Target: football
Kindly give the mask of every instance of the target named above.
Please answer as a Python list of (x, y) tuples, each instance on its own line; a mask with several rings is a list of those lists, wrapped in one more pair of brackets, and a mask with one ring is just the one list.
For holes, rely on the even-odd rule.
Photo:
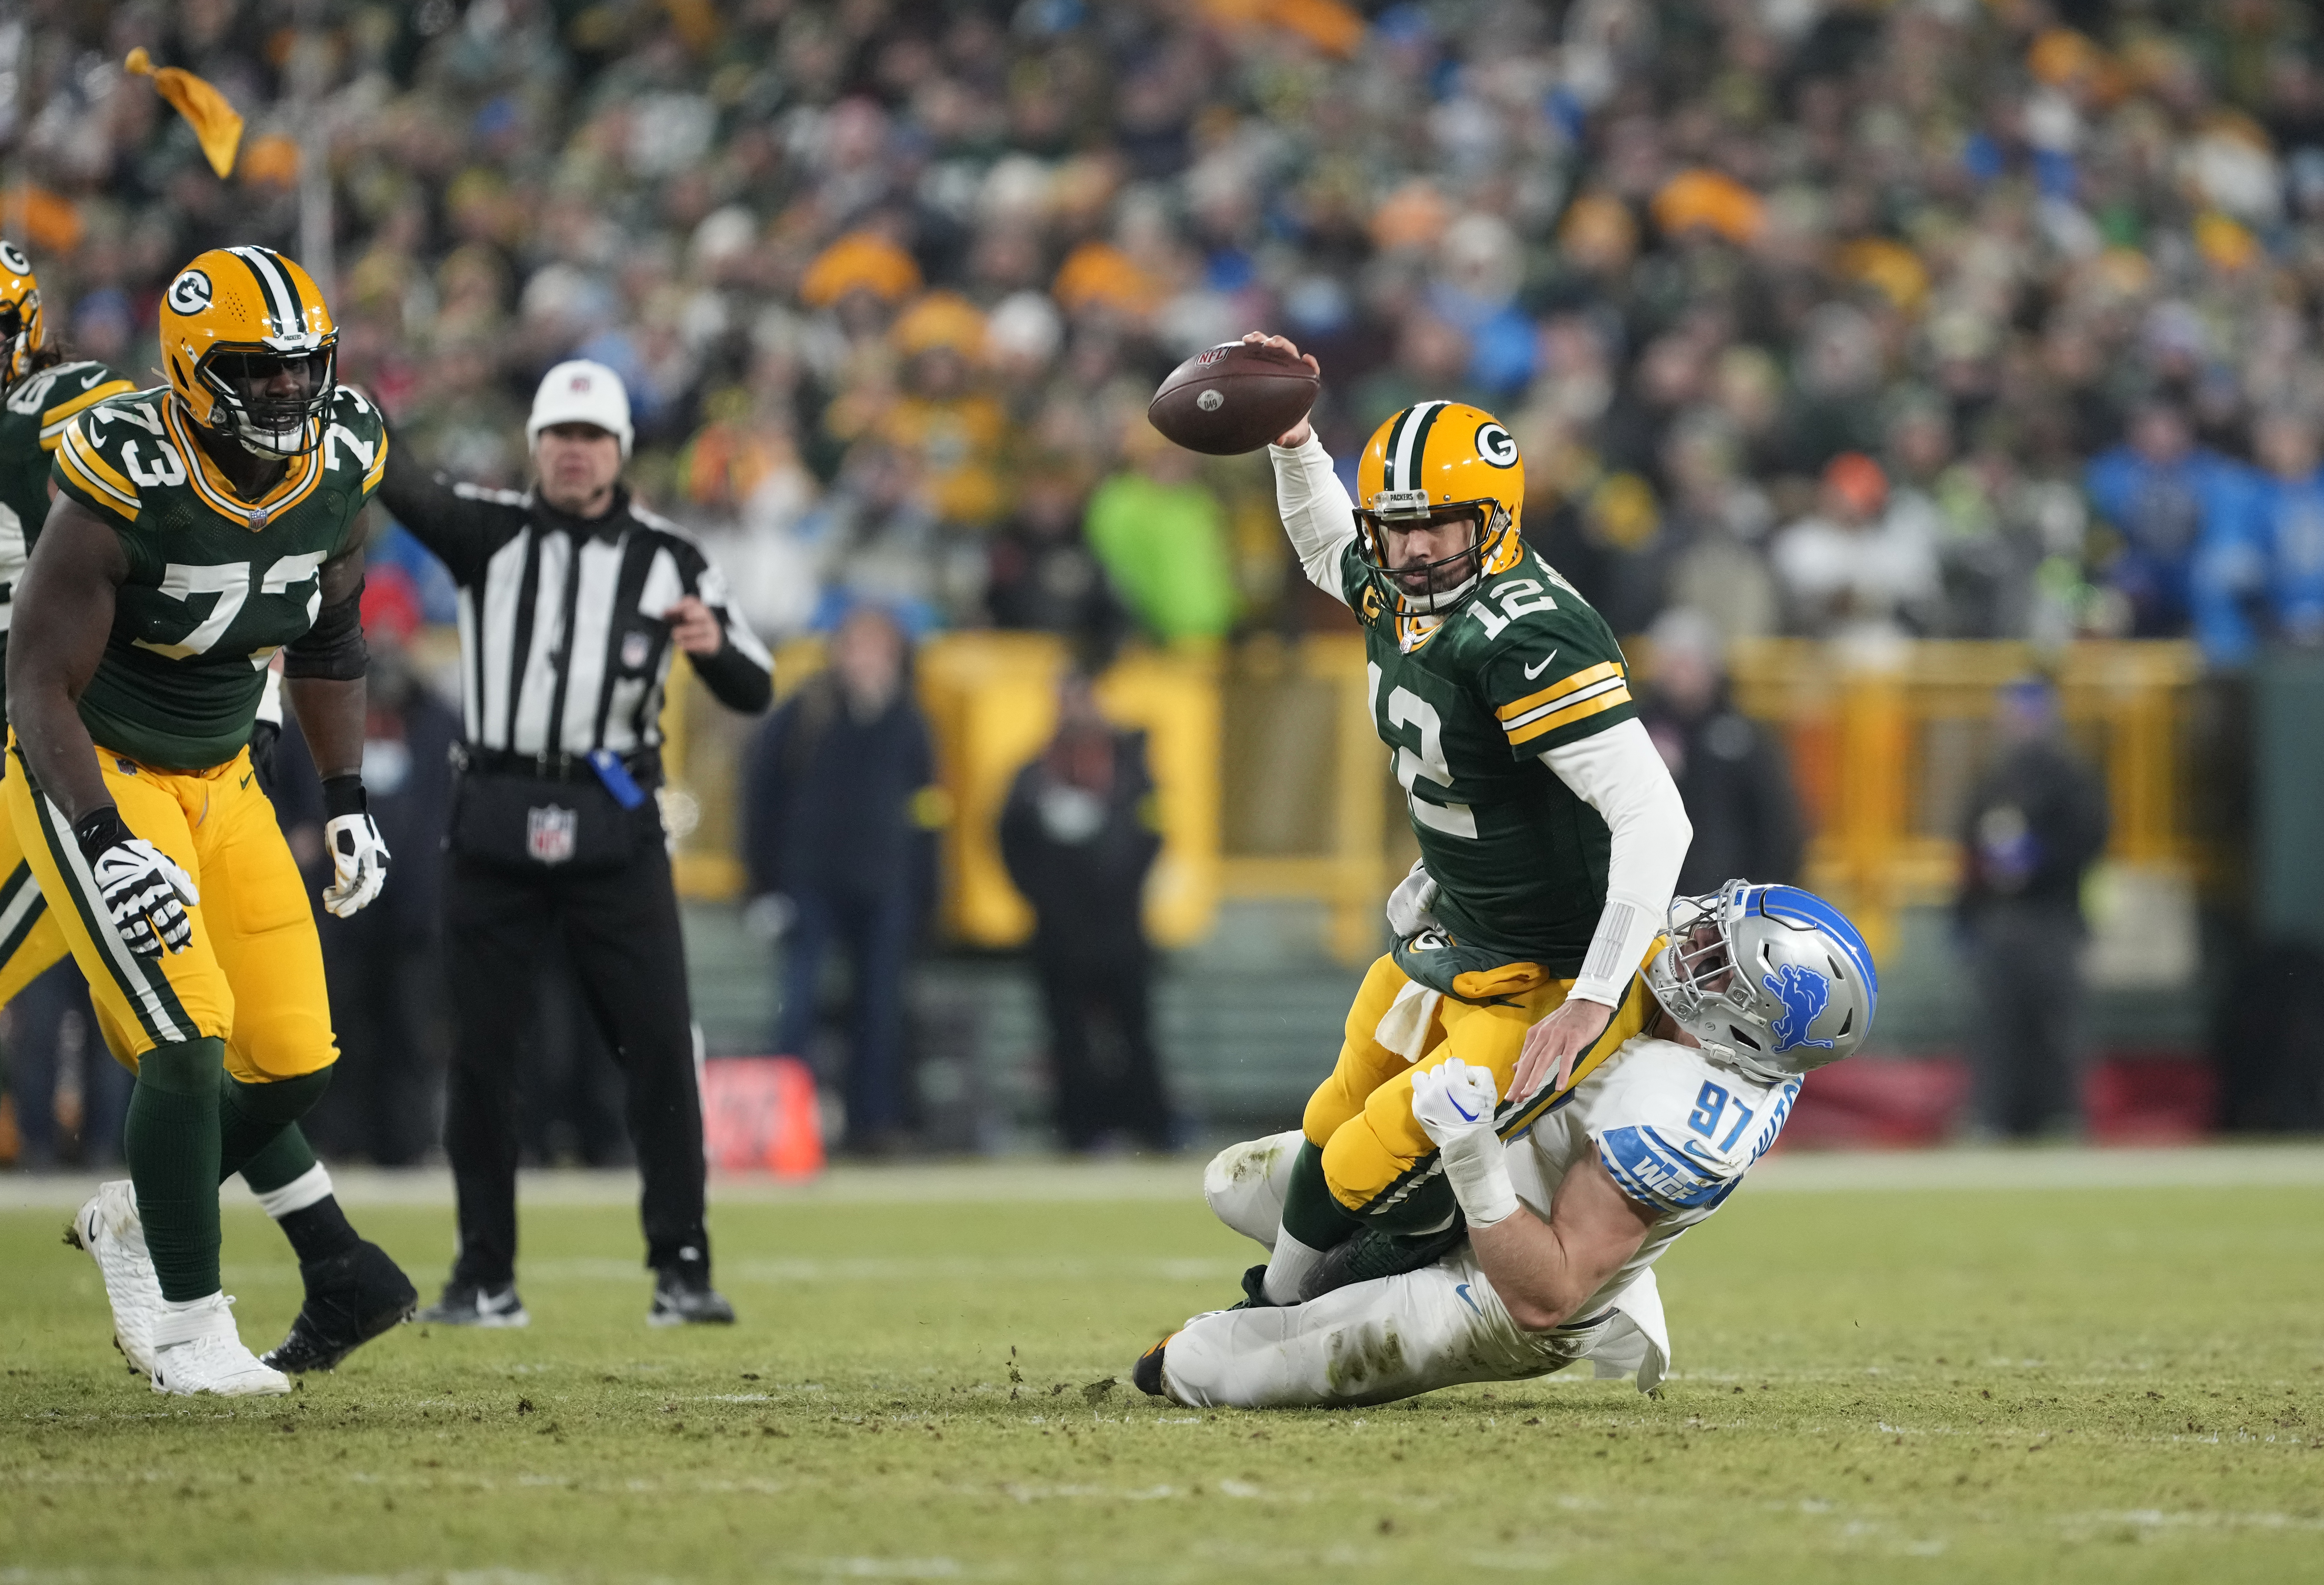
[(1254, 451), (1296, 425), (1314, 403), (1321, 382), (1306, 363), (1274, 347), (1237, 341), (1211, 347), (1183, 363), (1161, 383), (1148, 407), (1148, 420), (1157, 431), (1182, 447), (1209, 455), (1235, 455)]

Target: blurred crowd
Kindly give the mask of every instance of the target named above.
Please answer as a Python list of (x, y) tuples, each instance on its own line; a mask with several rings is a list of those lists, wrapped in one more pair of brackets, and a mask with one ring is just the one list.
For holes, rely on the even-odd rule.
[[(1509, 422), (1526, 459), (1526, 534), (1628, 636), (1665, 625), (1702, 656), (1762, 634), (1827, 638), (1875, 650), (1906, 638), (2191, 637), (2220, 670), (2324, 633), (2324, 35), (2300, 0), (26, 0), (0, 13), (0, 230), (32, 253), (64, 343), (140, 375), (152, 368), (158, 295), (185, 258), (221, 242), (279, 245), (325, 280), (342, 327), (343, 375), (376, 394), (408, 444), (460, 479), (521, 484), (524, 404), (544, 368), (578, 355), (620, 372), (635, 410), (637, 493), (699, 533), (762, 635), (830, 632), (867, 604), (898, 616), (907, 639), (975, 625), (1056, 632), (1094, 667), (1127, 640), (1197, 645), (1344, 621), (1295, 573), (1262, 458), (1202, 459), (1166, 445), (1143, 420), (1154, 384), (1191, 353), (1253, 327), (1284, 331), (1323, 364), (1318, 429), (1344, 470), (1388, 414), (1428, 395), (1475, 401)], [(134, 45), (213, 82), (248, 120), (234, 176), (215, 178), (189, 131), (121, 60)], [(400, 532), (377, 555), (401, 564), (415, 622), (451, 618), (449, 581)], [(1709, 694), (1663, 733), (1672, 755), (1725, 714)]]
[[(181, 260), (215, 241), (327, 242), (347, 373), (380, 395), (410, 441), (459, 476), (518, 482), (521, 404), (543, 367), (576, 353), (620, 370), (637, 406), (641, 493), (705, 532), (763, 631), (825, 628), (863, 597), (907, 613), (914, 632), (980, 623), (1192, 642), (1316, 618), (1277, 543), (1263, 466), (1176, 454), (1141, 422), (1156, 379), (1189, 353), (1255, 326), (1285, 330), (1323, 363), (1323, 435), (1344, 463), (1384, 415), (1422, 395), (1462, 394), (1509, 420), (1528, 458), (1527, 530), (1627, 634), (1674, 603), (1703, 609), (1727, 636), (2197, 636), (2219, 665), (2324, 632), (2324, 92), (2311, 9), (2291, 0), (1585, 0), (1346, 5), (1340, 0), (796, 4), (784, 0), (435, 0), (402, 6), (284, 0), (32, 0), (0, 24), (0, 143), (12, 175), (0, 229), (23, 234), (80, 351), (144, 368), (157, 293)], [(138, 43), (213, 80), (250, 119), (237, 174), (221, 183), (123, 54)]]

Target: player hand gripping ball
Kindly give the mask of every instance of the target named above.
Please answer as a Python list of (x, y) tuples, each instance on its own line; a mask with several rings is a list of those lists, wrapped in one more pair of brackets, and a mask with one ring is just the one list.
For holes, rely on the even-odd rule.
[(1412, 1084), (1413, 1114), (1441, 1149), (1480, 1129), (1491, 1132), (1498, 1099), (1495, 1080), (1489, 1069), (1452, 1056), (1434, 1067), (1415, 1073)]
[(198, 904), (198, 892), (189, 872), (147, 840), (134, 836), (114, 806), (107, 805), (77, 821), (74, 829), (109, 918), (133, 954), (149, 957), (182, 951), (190, 943), (193, 923), (185, 910)]
[(378, 826), (367, 809), (367, 798), (358, 779), (350, 776), (327, 779), (325, 841), (334, 868), (334, 880), (323, 892), (324, 906), (337, 917), (350, 917), (376, 898), (384, 885), (391, 856)]

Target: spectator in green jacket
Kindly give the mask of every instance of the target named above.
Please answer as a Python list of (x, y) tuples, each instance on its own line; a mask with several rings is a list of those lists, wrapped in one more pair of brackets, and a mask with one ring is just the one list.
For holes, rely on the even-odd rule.
[(1120, 595), (1149, 634), (1169, 644), (1222, 640), (1232, 627), (1237, 604), (1226, 512), (1220, 500), (1196, 475), (1196, 458), (1157, 438), (1149, 444), (1133, 444), (1129, 468), (1103, 481), (1090, 500), (1085, 521), (1085, 537)]

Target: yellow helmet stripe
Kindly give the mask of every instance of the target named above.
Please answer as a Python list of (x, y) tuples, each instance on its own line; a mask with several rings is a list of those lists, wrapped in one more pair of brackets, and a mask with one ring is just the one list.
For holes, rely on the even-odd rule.
[(1387, 488), (1402, 492), (1424, 488), (1422, 466), (1427, 434), (1439, 413), (1451, 403), (1441, 400), (1415, 405), (1403, 415), (1388, 442), (1388, 461)]
[(272, 310), (272, 317), (280, 327), (277, 334), (286, 336), (302, 335), (306, 329), (295, 285), (268, 250), (248, 246), (225, 250), (244, 261), (256, 279)]

